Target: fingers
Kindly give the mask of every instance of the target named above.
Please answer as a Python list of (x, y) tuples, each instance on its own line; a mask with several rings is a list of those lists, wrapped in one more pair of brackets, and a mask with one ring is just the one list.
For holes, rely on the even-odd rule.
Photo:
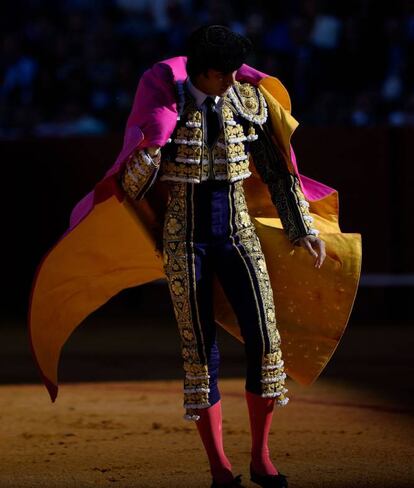
[(318, 249), (318, 256), (315, 262), (315, 267), (319, 269), (322, 265), (326, 257), (325, 244), (321, 239), (318, 239), (315, 243), (315, 244)]
[(304, 246), (308, 251), (311, 255), (317, 258), (318, 257), (318, 253), (314, 250), (309, 240), (307, 239), (305, 239), (304, 242)]
[[(322, 265), (326, 257), (325, 242), (319, 238), (315, 237), (311, 237), (307, 236), (300, 241), (302, 245), (315, 259), (314, 266), (319, 269)], [(314, 246), (316, 249), (315, 251)]]
[(147, 148), (146, 149), (147, 154), (151, 157), (153, 162), (158, 166), (159, 166), (161, 158), (161, 153), (160, 146), (151, 146)]
[(156, 145), (157, 146), (151, 146), (147, 148), (147, 150), (151, 157), (157, 156), (160, 152), (160, 146)]

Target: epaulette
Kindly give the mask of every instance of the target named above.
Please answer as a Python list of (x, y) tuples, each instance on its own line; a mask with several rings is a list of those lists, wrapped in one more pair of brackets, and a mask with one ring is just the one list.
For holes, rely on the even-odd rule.
[(238, 113), (243, 117), (251, 122), (258, 124), (262, 124), (266, 122), (268, 115), (267, 105), (264, 97), (258, 88), (247, 82), (241, 83), (236, 81), (229, 90), (228, 96)]

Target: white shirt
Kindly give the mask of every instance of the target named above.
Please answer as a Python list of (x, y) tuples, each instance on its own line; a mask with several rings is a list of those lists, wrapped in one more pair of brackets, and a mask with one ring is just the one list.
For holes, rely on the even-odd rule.
[[(206, 98), (210, 96), (197, 88), (194, 85), (188, 76), (185, 82), (190, 92), (194, 97), (196, 101), (197, 106), (205, 112), (207, 107), (203, 104)], [(225, 97), (215, 96), (214, 101), (213, 110), (217, 113), (219, 117), (220, 125), (222, 128), (223, 122), (222, 124), (221, 108), (224, 98)]]

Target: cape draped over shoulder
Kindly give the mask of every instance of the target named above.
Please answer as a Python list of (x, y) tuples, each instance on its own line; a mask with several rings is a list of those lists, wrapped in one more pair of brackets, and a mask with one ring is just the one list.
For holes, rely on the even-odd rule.
[[(180, 56), (159, 62), (145, 72), (139, 82), (131, 111), (126, 124), (122, 150), (113, 165), (89, 193), (76, 204), (71, 213), (69, 227), (39, 263), (32, 284), (28, 315), (29, 336), (32, 353), (51, 398), (55, 400), (58, 390), (58, 365), (62, 347), (75, 329), (90, 314), (122, 290), (164, 278), (162, 256), (157, 246), (162, 221), (165, 186), (157, 180), (140, 203), (131, 203), (116, 180), (130, 154), (138, 149), (155, 145), (163, 146), (174, 130), (177, 118), (175, 83), (186, 78), (186, 57)], [(331, 358), (346, 328), (359, 282), (361, 263), (361, 235), (354, 233), (342, 233), (338, 224), (338, 194), (336, 190), (300, 174), (290, 139), (298, 123), (291, 114), (291, 102), (287, 90), (279, 80), (245, 64), (237, 71), (236, 80), (256, 85), (265, 97), (274, 130), (274, 139), (281, 150), (288, 168), (298, 175), (304, 195), (308, 199), (315, 226), (326, 244), (327, 257), (321, 269), (313, 268), (313, 258), (302, 248), (293, 248), (286, 236), (266, 186), (251, 166), (252, 176), (244, 182), (247, 204), (264, 252), (275, 298), (276, 314), (286, 374), (301, 385), (309, 385), (315, 381)], [(237, 320), (216, 278), (213, 284), (216, 322), (243, 343)]]

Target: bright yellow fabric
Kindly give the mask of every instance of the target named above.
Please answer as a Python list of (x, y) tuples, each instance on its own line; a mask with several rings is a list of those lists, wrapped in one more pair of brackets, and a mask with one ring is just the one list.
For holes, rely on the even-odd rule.
[(290, 155), (290, 140), (293, 133), (300, 123), (291, 115), (290, 111), (284, 108), (282, 104), (277, 100), (280, 92), (278, 83), (276, 83), (277, 79), (270, 77), (262, 80), (258, 86), (267, 103), (269, 116), (271, 120), (274, 133), (276, 139), (290, 170), (294, 169), (293, 168)]
[(291, 100), (288, 92), (280, 80), (275, 77), (268, 76), (262, 79), (259, 84), (259, 87), (264, 88), (270, 93), (271, 93), (274, 98), (286, 111), (291, 112)]
[(155, 254), (152, 239), (131, 205), (125, 201), (121, 203), (114, 196), (97, 205), (85, 219), (53, 248), (42, 264), (34, 286), (30, 314), (31, 338), (37, 361), (44, 375), (57, 386), (57, 371), (59, 358), (62, 347), (75, 328), (91, 313), (102, 305), (124, 288), (132, 287), (164, 277), (161, 258)]

